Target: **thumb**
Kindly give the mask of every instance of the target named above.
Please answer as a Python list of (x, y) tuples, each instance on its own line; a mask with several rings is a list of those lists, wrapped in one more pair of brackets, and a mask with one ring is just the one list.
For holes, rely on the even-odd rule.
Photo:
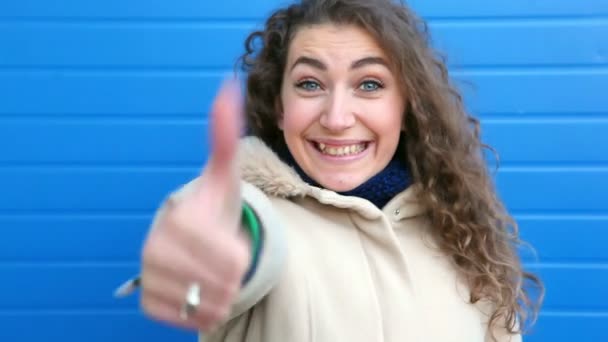
[(210, 115), (211, 122), (210, 129), (211, 143), (210, 156), (202, 176), (202, 180), (199, 184), (198, 195), (198, 203), (204, 205), (226, 225), (232, 227), (237, 227), (240, 217), (239, 213), (241, 208), (240, 175), (237, 154), (242, 122), (241, 97), (238, 83), (234, 81), (225, 82), (220, 90), (212, 107)]
[(241, 129), (242, 121), (241, 96), (238, 83), (235, 81), (226, 81), (218, 93), (210, 114), (211, 122), (211, 154), (206, 169), (209, 175), (214, 181), (229, 178), (233, 181), (238, 178), (236, 158)]

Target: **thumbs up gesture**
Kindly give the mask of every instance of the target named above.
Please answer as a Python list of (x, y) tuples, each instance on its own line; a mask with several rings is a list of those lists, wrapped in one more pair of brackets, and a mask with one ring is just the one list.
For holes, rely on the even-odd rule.
[[(239, 292), (242, 280), (249, 266), (251, 258), (250, 243), (240, 228), (241, 210), (240, 176), (236, 159), (237, 147), (241, 125), (241, 99), (236, 82), (223, 85), (216, 99), (211, 112), (212, 126), (212, 145), (210, 158), (200, 177), (187, 186), (187, 190), (166, 202), (144, 244), (141, 280), (141, 304), (145, 313), (154, 319), (182, 327), (205, 331), (211, 329), (226, 318)], [(189, 298), (197, 305), (184, 313), (184, 306)]]

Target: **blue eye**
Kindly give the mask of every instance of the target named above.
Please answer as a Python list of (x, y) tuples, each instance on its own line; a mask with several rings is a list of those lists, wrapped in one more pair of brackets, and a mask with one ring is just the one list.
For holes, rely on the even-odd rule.
[(306, 80), (296, 84), (297, 87), (302, 89), (306, 91), (315, 91), (320, 89), (321, 88), (319, 84), (319, 83), (316, 82), (311, 80)]
[(383, 86), (380, 82), (371, 80), (367, 80), (367, 81), (362, 82), (359, 88), (364, 91), (369, 92), (375, 91), (379, 89), (383, 88)]

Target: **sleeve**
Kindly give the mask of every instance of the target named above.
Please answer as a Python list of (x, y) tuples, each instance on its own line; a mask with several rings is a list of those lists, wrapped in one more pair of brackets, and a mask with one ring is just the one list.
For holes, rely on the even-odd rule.
[(285, 261), (286, 253), (286, 239), (283, 227), (276, 214), (269, 199), (262, 191), (250, 184), (242, 182), (242, 198), (253, 210), (260, 224), (262, 243), (263, 247), (260, 251), (259, 257), (255, 271), (250, 278), (244, 285), (233, 307), (230, 318), (234, 318), (248, 310), (264, 297), (277, 283)]
[[(233, 305), (228, 321), (244, 313), (251, 308), (267, 294), (276, 285), (285, 262), (286, 252), (286, 240), (282, 225), (269, 199), (261, 190), (246, 182), (242, 181), (241, 188), (241, 197), (255, 213), (261, 232), (261, 243), (263, 247), (259, 252), (254, 271), (243, 285), (239, 294)], [(155, 229), (169, 206), (175, 203), (195, 189), (198, 177), (170, 194), (155, 213), (150, 229)], [(124, 283), (115, 291), (115, 296), (122, 297), (129, 295), (139, 286), (140, 281), (139, 274)]]
[[(269, 198), (260, 190), (249, 183), (241, 181), (241, 198), (254, 212), (260, 226), (263, 247), (260, 251), (254, 272), (243, 286), (233, 306), (229, 320), (243, 313), (253, 306), (267, 294), (278, 281), (284, 262), (286, 254), (286, 238), (281, 224)], [(169, 201), (179, 201), (181, 197), (196, 189), (197, 178), (170, 195)], [(154, 220), (157, 221), (164, 211), (165, 204), (158, 211)]]

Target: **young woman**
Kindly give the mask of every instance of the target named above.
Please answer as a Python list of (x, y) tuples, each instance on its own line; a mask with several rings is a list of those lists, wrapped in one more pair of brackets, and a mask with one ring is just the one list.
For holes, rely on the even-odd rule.
[(170, 196), (159, 211), (144, 247), (141, 282), (143, 310), (152, 318), (201, 331), (207, 341), (418, 341), (520, 341), (520, 328), (537, 312), (524, 284), (541, 286), (539, 279), (524, 271), (515, 251), (518, 241), (516, 226), (497, 197), (482, 157), (477, 121), (465, 111), (460, 94), (451, 86), (446, 67), (431, 49), (425, 24), (404, 5), (390, 0), (304, 0), (271, 14), (263, 30), (250, 35), (242, 61), (247, 74), (245, 115), (250, 136), (239, 140), (240, 99), (235, 85), (228, 85), (220, 92), (213, 109), (213, 152), (201, 176)]

